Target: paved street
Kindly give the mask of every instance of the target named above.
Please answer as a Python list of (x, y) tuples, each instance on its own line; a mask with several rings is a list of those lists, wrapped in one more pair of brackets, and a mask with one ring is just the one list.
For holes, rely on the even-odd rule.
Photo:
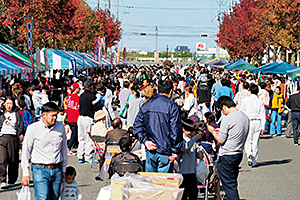
[[(239, 180), (239, 190), (241, 199), (254, 200), (264, 199), (281, 200), (289, 200), (298, 199), (300, 193), (298, 189), (298, 186), (300, 178), (300, 147), (294, 146), (291, 138), (287, 139), (282, 137), (273, 138), (267, 135), (261, 138), (260, 143), (260, 150), (259, 154), (258, 167), (254, 168), (247, 167), (246, 157), (245, 156), (241, 165)], [(95, 181), (94, 177), (98, 174), (92, 172), (89, 165), (81, 164), (78, 163), (75, 156), (69, 157), (69, 165), (75, 166), (77, 170), (77, 175), (76, 179), (84, 199), (92, 200), (96, 199), (98, 193), (101, 187), (107, 183), (103, 182)], [(11, 200), (17, 199), (16, 192), (20, 190), (21, 186), (20, 184), (21, 180), (20, 176), (16, 186), (13, 188), (5, 190), (0, 190), (0, 199)], [(34, 199), (33, 191), (33, 187), (31, 187), (32, 199)]]

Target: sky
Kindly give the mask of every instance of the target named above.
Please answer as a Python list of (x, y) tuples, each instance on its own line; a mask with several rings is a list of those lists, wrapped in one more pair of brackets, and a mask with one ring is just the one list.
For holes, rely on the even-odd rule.
[[(120, 48), (135, 49), (149, 51), (156, 49), (156, 40), (155, 33), (156, 25), (158, 30), (157, 43), (157, 49), (159, 52), (166, 51), (168, 45), (168, 50), (174, 50), (178, 46), (188, 46), (193, 53), (196, 49), (196, 43), (206, 43), (206, 47), (211, 48), (216, 46), (215, 40), (218, 29), (218, 22), (216, 18), (219, 8), (219, 0), (135, 0), (119, 0), (119, 19), (121, 22), (122, 34), (122, 38), (119, 43)], [(221, 12), (227, 11), (230, 7), (231, 0), (221, 0)], [(111, 0), (111, 10), (112, 14), (116, 15), (116, 0)], [(97, 0), (85, 0), (92, 8), (97, 8)], [(101, 9), (102, 8), (108, 7), (108, 0), (99, 0)], [(201, 37), (200, 34), (207, 34), (207, 37)], [(140, 33), (146, 33), (146, 35), (140, 35)]]

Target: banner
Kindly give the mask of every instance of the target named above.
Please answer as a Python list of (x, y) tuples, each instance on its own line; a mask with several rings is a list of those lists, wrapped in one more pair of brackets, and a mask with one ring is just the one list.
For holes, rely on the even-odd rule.
[(40, 50), (38, 47), (36, 50), (36, 68), (39, 72), (40, 71), (42, 70), (41, 66), (40, 57)]
[(47, 53), (47, 49), (45, 49), (44, 54), (45, 70), (46, 71), (47, 71), (49, 67), (48, 57)]
[(113, 65), (113, 52), (111, 52), (111, 56), (110, 61), (111, 65)]
[(123, 64), (127, 63), (126, 62), (126, 53), (127, 55), (126, 51), (126, 47), (124, 47), (123, 52)]
[(115, 55), (114, 66), (118, 65), (120, 61), (120, 51), (118, 45), (116, 45), (115, 51)]
[(174, 56), (174, 54), (171, 54), (171, 62), (173, 62)]
[(94, 53), (94, 59), (97, 61), (99, 61), (99, 48), (100, 50), (99, 41), (99, 37), (95, 37)]
[(34, 48), (33, 47), (33, 40), (34, 34), (33, 36), (34, 31), (33, 31), (34, 29), (33, 18), (27, 18), (25, 19), (26, 29), (26, 34), (28, 45), (28, 52), (30, 59), (32, 67), (32, 68), (34, 67), (33, 52)]
[(100, 67), (102, 67), (102, 43), (100, 43), (99, 47), (100, 45), (99, 52), (99, 57)]
[(155, 62), (159, 62), (159, 52), (154, 52), (154, 54)]
[(74, 58), (72, 58), (71, 61), (73, 76), (74, 77), (76, 77), (77, 67), (76, 63), (76, 59)]
[(106, 42), (105, 37), (103, 38), (101, 38), (100, 41), (102, 44), (103, 52), (105, 61), (107, 59), (106, 48)]

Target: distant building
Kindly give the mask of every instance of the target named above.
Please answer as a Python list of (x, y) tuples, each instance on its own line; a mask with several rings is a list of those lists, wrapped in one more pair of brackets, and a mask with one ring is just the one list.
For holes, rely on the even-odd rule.
[(146, 51), (141, 51), (140, 50), (139, 55), (147, 55), (149, 53)]
[(184, 52), (190, 52), (190, 48), (189, 50), (188, 46), (178, 46), (174, 49), (175, 53)]

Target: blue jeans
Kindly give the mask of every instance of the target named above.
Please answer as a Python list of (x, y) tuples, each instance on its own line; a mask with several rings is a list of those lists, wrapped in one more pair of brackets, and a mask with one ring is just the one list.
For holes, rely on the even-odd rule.
[(300, 122), (300, 112), (292, 112), (292, 124), (293, 134), (294, 140), (294, 144), (298, 144), (298, 125)]
[(151, 172), (168, 173), (172, 173), (173, 171), (173, 161), (171, 164), (169, 160), (169, 155), (164, 155), (160, 154), (155, 151), (146, 151), (146, 164), (145, 171), (147, 172)]
[(58, 200), (60, 196), (60, 190), (62, 178), (62, 167), (59, 167), (55, 169), (49, 169), (41, 166), (33, 165), (32, 164), (32, 169), (34, 188), (34, 192), (36, 200)]
[[(268, 120), (266, 118), (265, 127), (265, 131), (268, 131)], [(265, 114), (267, 115), (269, 113), (269, 109), (267, 108), (265, 108)]]
[(277, 135), (281, 135), (282, 134), (281, 127), (281, 113), (277, 113), (279, 112), (276, 110), (272, 110), (271, 117), (270, 132), (271, 135), (275, 135), (275, 121), (277, 121)]
[(243, 157), (242, 153), (234, 155), (228, 155), (220, 156), (217, 164), (217, 168), (220, 176), (223, 188), (227, 196), (228, 200), (240, 200), (238, 190), (237, 188), (238, 184), (237, 180), (239, 172), (239, 166), (241, 162)]

